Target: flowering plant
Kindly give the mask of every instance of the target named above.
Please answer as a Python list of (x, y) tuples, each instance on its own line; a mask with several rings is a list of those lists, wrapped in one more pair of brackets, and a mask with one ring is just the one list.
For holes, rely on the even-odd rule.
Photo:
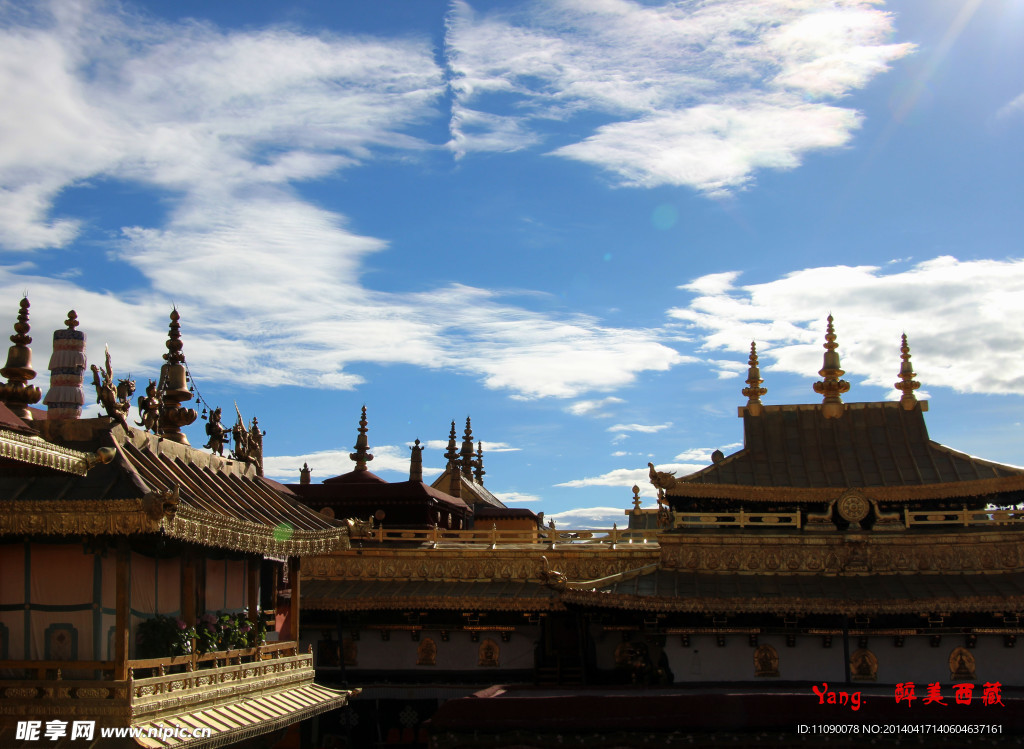
[(164, 615), (158, 615), (140, 622), (137, 630), (136, 639), (138, 656), (143, 659), (192, 654), (192, 641), (196, 636), (196, 630), (181, 619)]

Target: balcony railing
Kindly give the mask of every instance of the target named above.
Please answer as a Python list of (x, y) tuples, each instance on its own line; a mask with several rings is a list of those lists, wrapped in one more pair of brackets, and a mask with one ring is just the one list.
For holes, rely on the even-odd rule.
[(314, 674), (312, 653), (299, 654), (297, 642), (281, 642), (244, 650), (221, 651), (208, 654), (127, 661), (127, 679), (114, 679), (119, 665), (112, 661), (0, 661), (0, 714), (44, 715), (68, 708), (67, 715), (80, 715), (121, 724), (184, 709), (194, 710), (206, 705), (311, 682)]
[(620, 547), (624, 544), (644, 544), (656, 547), (658, 530), (621, 530), (616, 527), (609, 529), (583, 529), (563, 530), (551, 529), (509, 530), (493, 528), (489, 530), (443, 530), (437, 527), (429, 529), (392, 529), (380, 526), (352, 539), (366, 542), (415, 544), (436, 548), (454, 546), (478, 546), (496, 548), (502, 546), (534, 546), (591, 545), (598, 548)]

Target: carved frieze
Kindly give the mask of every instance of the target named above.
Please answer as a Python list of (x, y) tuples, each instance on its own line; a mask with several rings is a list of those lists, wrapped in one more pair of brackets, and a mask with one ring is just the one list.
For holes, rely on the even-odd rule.
[(799, 532), (771, 534), (718, 535), (666, 534), (661, 537), (661, 564), (662, 568), (706, 572), (732, 573), (739, 572), (789, 574), (864, 574), (930, 572), (1001, 572), (1024, 571), (1024, 547), (1015, 541), (1015, 534), (1005, 531), (965, 531), (938, 535), (885, 534), (859, 533), (809, 536)]

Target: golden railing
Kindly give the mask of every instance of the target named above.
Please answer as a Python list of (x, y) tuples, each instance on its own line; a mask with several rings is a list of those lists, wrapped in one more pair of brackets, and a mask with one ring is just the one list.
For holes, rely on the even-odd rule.
[(991, 526), (1010, 525), (1024, 523), (1024, 510), (1000, 510), (994, 509), (972, 510), (964, 508), (959, 510), (919, 511), (904, 510), (904, 521), (907, 528), (916, 525), (956, 525), (965, 526), (982, 525)]
[(565, 530), (549, 529), (511, 530), (492, 528), (488, 530), (444, 530), (437, 527), (426, 529), (392, 529), (379, 526), (359, 536), (354, 536), (353, 540), (370, 541), (380, 543), (396, 543), (417, 544), (435, 547), (454, 545), (471, 545), (496, 547), (516, 545), (549, 546), (572, 544), (582, 544), (611, 547), (623, 544), (643, 544), (656, 545), (659, 530), (621, 530), (616, 527), (609, 529), (579, 529)]
[(790, 512), (751, 512), (741, 509), (736, 512), (697, 512), (689, 513), (679, 512), (673, 513), (673, 528), (688, 527), (786, 527), (801, 528), (801, 512), (797, 510)]
[[(140, 716), (172, 711), (184, 705), (214, 703), (246, 693), (282, 688), (313, 680), (313, 657), (311, 653), (299, 654), (297, 642), (287, 641), (241, 650), (220, 651), (201, 655), (129, 660), (127, 664), (128, 679), (116, 681), (117, 663), (112, 661), (0, 661), (0, 674), (23, 674), (25, 678), (0, 678), (0, 714), (40, 714), (41, 706), (57, 704), (69, 708), (68, 714), (94, 717), (113, 716), (136, 719)], [(84, 673), (92, 674), (85, 678), (77, 678)]]

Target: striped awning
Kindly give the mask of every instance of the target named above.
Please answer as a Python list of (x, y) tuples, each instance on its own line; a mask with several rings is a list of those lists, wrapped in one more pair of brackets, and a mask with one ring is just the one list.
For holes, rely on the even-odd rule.
[[(167, 716), (136, 724), (140, 734), (134, 738), (138, 745), (150, 749), (162, 749), (168, 747), (186, 747), (190, 749), (208, 749), (225, 746), (271, 732), (322, 713), (345, 706), (350, 696), (358, 694), (358, 690), (339, 691), (311, 683), (303, 686), (181, 714)], [(207, 737), (195, 737), (208, 731), (200, 729), (209, 729)]]

